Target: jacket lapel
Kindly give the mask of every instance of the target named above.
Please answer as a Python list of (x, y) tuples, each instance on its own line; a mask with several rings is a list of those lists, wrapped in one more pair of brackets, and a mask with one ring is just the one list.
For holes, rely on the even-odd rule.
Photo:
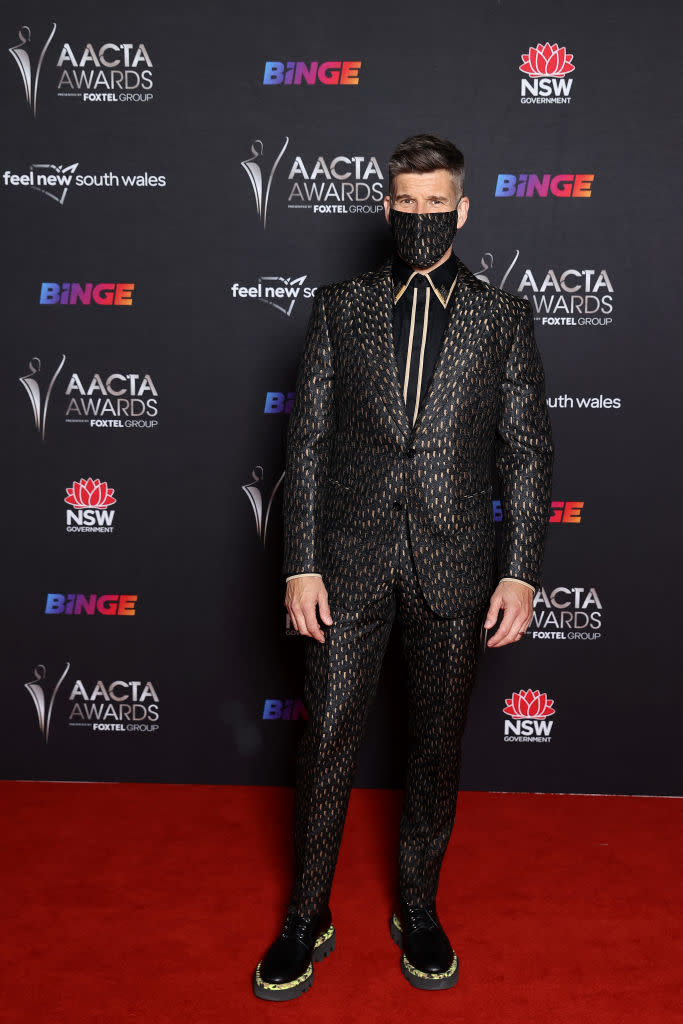
[(356, 314), (360, 328), (357, 339), (371, 377), (388, 412), (404, 436), (421, 431), (437, 412), (440, 404), (452, 391), (455, 381), (467, 371), (479, 344), (489, 303), (485, 287), (459, 259), (457, 279), (449, 318), (431, 379), (414, 425), (410, 423), (403, 397), (395, 355), (393, 333), (393, 295), (390, 257), (377, 271), (364, 276), (359, 283)]
[(420, 432), (436, 414), (444, 400), (451, 394), (457, 381), (466, 375), (481, 342), (486, 325), (486, 316), (490, 303), (485, 287), (458, 258), (457, 280), (450, 313), (443, 340), (429, 385), (422, 402), (413, 429), (415, 433)]
[(393, 335), (393, 295), (391, 269), (392, 261), (390, 257), (378, 270), (365, 276), (358, 291), (357, 315), (359, 322), (358, 342), (373, 382), (388, 412), (403, 435), (407, 437), (411, 429), (399, 379), (398, 368), (395, 357)]

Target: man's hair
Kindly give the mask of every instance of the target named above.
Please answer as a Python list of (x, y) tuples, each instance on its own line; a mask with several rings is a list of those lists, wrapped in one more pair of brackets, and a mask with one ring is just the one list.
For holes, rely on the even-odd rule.
[(465, 163), (463, 153), (449, 140), (430, 134), (419, 134), (407, 138), (397, 146), (389, 160), (389, 188), (392, 198), (394, 193), (393, 183), (396, 176), (402, 173), (423, 173), (436, 170), (448, 170), (453, 178), (457, 194), (461, 194), (464, 189)]

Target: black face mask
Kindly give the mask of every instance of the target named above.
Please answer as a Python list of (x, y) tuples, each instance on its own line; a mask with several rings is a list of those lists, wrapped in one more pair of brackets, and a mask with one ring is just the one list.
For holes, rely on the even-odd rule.
[(438, 262), (450, 246), (457, 230), (457, 208), (451, 211), (432, 213), (410, 213), (397, 210), (391, 207), (389, 213), (389, 223), (395, 246), (402, 259), (411, 266), (423, 269), (431, 266)]

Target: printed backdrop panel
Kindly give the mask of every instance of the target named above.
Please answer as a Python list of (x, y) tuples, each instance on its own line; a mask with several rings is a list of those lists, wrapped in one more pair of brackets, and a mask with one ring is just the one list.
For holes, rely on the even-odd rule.
[[(672, 278), (681, 133), (674, 51), (681, 29), (678, 5), (662, 4), (646, 18), (632, 0), (556, 8), (540, 2), (408, 5), (375, 12), (356, 0), (337, 7), (267, 1), (239, 12), (207, 0), (182, 11), (152, 1), (103, 9), (85, 3), (8, 5), (0, 20), (3, 160), (0, 179), (6, 238), (1, 289), (6, 329), (2, 355), (6, 557), (2, 775), (7, 778), (284, 784), (292, 782), (294, 749), (307, 713), (301, 698), (303, 644), (286, 619), (281, 563), (285, 437), (306, 326), (316, 288), (376, 266), (391, 251), (382, 209), (389, 153), (400, 140), (420, 130), (445, 135), (465, 152), (470, 215), (455, 251), (480, 278), (532, 301), (556, 448), (553, 512), (533, 623), (520, 644), (484, 652), (467, 725), (462, 785), (475, 789), (673, 794), (681, 791), (673, 759), (679, 697), (674, 563), (681, 476), (669, 469), (679, 430), (681, 288)], [(404, 665), (393, 635), (356, 775), (359, 785), (401, 785), (405, 742)], [(498, 523), (506, 513), (495, 494), (491, 514)]]

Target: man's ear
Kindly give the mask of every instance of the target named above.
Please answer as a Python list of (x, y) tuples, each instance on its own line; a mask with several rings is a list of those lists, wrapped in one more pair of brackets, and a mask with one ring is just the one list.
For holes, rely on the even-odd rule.
[(391, 200), (390, 196), (386, 195), (383, 200), (386, 221), (389, 223), (389, 212), (391, 205)]
[(458, 213), (457, 228), (460, 229), (465, 223), (467, 219), (469, 208), (469, 200), (467, 196), (462, 196), (457, 207)]

